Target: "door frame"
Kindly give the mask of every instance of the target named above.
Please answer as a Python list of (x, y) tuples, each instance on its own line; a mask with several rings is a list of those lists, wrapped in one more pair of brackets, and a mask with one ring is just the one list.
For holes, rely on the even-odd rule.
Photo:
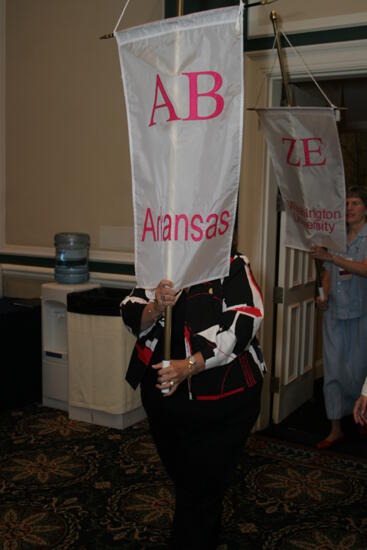
[[(258, 124), (257, 114), (248, 108), (273, 106), (281, 80), (281, 74), (275, 49), (244, 53), (245, 104), (242, 166), (238, 207), (238, 221), (239, 249), (249, 257), (255, 277), (263, 293), (265, 309), (265, 318), (259, 335), (268, 369), (264, 382), (261, 412), (256, 429), (262, 429), (269, 425), (271, 414), (271, 373), (273, 369), (274, 326), (273, 317), (273, 296), (275, 283), (276, 257), (277, 214), (276, 210), (277, 188), (263, 133)], [(331, 78), (367, 75), (367, 60), (366, 56), (367, 40), (359, 40), (324, 44), (316, 44), (297, 48), (313, 74), (317, 78)], [(300, 80), (309, 79), (304, 63), (293, 49), (286, 48), (285, 53), (286, 62), (291, 76)]]

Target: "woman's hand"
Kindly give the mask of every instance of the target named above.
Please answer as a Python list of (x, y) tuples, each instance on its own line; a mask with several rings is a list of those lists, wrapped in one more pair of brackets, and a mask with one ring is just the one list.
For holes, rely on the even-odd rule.
[(310, 254), (312, 258), (317, 259), (324, 261), (333, 261), (333, 256), (328, 252), (327, 248), (319, 246), (312, 246), (310, 250)]
[(163, 314), (165, 307), (175, 305), (178, 295), (174, 289), (172, 281), (168, 280), (161, 280), (156, 289), (155, 290), (156, 305)]
[(171, 360), (169, 367), (162, 367), (162, 362), (156, 365), (152, 365), (153, 369), (157, 370), (157, 377), (158, 383), (155, 387), (160, 390), (169, 389), (169, 392), (165, 393), (164, 396), (169, 396), (173, 394), (176, 390), (179, 384), (186, 379), (189, 375), (188, 360), (184, 359), (182, 360)]
[(142, 313), (140, 328), (142, 331), (147, 329), (160, 318), (164, 314), (166, 306), (173, 306), (176, 302), (179, 296), (173, 288), (173, 284), (172, 281), (162, 279), (155, 290), (155, 300), (147, 303)]
[(356, 401), (353, 412), (354, 419), (357, 424), (363, 425), (367, 425), (367, 397), (362, 395), (361, 395), (357, 401)]
[(317, 296), (316, 299), (316, 304), (318, 308), (322, 311), (326, 311), (328, 308), (328, 302), (327, 298), (322, 299), (321, 296)]
[(189, 362), (189, 358), (177, 360), (170, 360), (170, 365), (167, 367), (163, 367), (161, 362), (151, 367), (157, 371), (157, 377), (158, 383), (155, 387), (160, 390), (169, 389), (168, 393), (164, 393), (164, 397), (171, 396), (176, 390), (179, 384), (189, 377), (202, 371), (205, 367), (205, 361), (200, 351), (193, 356), (195, 360), (195, 366), (190, 366)]
[(318, 259), (323, 261), (327, 261), (332, 263), (336, 266), (341, 268), (349, 273), (358, 275), (363, 277), (367, 277), (367, 258), (362, 261), (350, 259), (335, 254), (331, 254), (326, 248), (318, 246), (312, 246), (310, 250), (310, 254), (314, 259)]

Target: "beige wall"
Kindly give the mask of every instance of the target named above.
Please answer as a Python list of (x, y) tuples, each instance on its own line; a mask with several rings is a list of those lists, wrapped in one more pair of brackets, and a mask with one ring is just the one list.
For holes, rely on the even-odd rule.
[[(131, 178), (126, 118), (118, 54), (115, 39), (99, 40), (99, 36), (113, 31), (124, 3), (120, 0), (6, 0), (6, 131), (5, 236), (3, 244), (11, 245), (52, 247), (54, 234), (63, 231), (78, 231), (90, 233), (93, 250), (101, 249), (100, 232), (102, 227), (132, 226)], [(163, 0), (134, 0), (129, 6), (119, 28), (124, 28), (163, 18)]]
[[(18, 298), (40, 298), (41, 294), (42, 284), (44, 284), (46, 280), (37, 280), (31, 279), (24, 277), (19, 277), (3, 276), (3, 295), (7, 297)], [(52, 278), (50, 278), (50, 282), (52, 282)]]

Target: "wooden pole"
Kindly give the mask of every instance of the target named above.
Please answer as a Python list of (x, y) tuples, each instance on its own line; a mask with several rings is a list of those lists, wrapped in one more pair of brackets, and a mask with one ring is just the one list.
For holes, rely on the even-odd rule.
[(177, 8), (176, 10), (177, 16), (183, 16), (184, 12), (184, 0), (177, 0)]
[[(292, 101), (287, 72), (284, 57), (284, 53), (282, 49), (278, 25), (278, 20), (276, 12), (273, 9), (270, 15), (270, 20), (272, 21), (275, 37), (278, 56), (282, 78), (284, 88), (288, 107), (292, 107)], [(317, 293), (323, 297), (321, 281), (322, 263), (320, 260), (315, 259), (316, 274), (315, 295), (316, 298)], [(315, 315), (313, 339), (313, 360), (315, 359), (317, 342), (317, 315)]]
[[(278, 26), (278, 18), (276, 12), (272, 9), (270, 16), (270, 20), (272, 21), (276, 42), (278, 56), (281, 72), (283, 84), (286, 96), (288, 107), (292, 106), (291, 92), (289, 86), (288, 74), (286, 68), (284, 57), (284, 53), (281, 44), (280, 36)], [(320, 291), (321, 284), (322, 261), (315, 259), (316, 273), (317, 271), (316, 280), (317, 282), (315, 292)]]
[[(164, 334), (163, 357), (164, 362), (169, 362), (171, 358), (171, 343), (172, 321), (172, 306), (166, 306), (165, 311), (165, 319)], [(183, 15), (184, 11), (184, 0), (177, 0), (177, 7), (176, 12), (179, 17)]]
[(278, 26), (278, 18), (276, 12), (272, 10), (270, 15), (270, 19), (273, 25), (279, 62), (281, 71), (282, 79), (287, 101), (288, 107), (292, 106), (291, 95), (289, 85), (288, 76), (285, 64), (284, 56), (281, 44), (280, 36)]

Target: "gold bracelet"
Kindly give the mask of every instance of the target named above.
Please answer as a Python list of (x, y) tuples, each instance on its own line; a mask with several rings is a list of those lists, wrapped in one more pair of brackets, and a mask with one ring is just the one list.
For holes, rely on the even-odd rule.
[(195, 356), (190, 356), (188, 359), (188, 367), (189, 371), (188, 378), (190, 379), (193, 374), (195, 374), (195, 368), (197, 364), (197, 362), (194, 357)]

